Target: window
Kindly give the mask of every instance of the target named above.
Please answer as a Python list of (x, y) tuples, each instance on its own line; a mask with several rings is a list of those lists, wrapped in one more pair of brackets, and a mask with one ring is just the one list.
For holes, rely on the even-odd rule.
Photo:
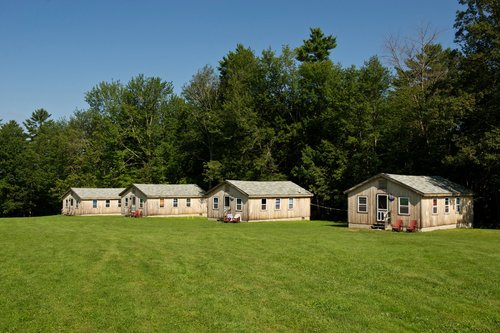
[(294, 207), (294, 198), (289, 198), (288, 201), (288, 209), (293, 209)]
[(445, 214), (449, 214), (450, 210), (450, 199), (451, 198), (448, 197), (444, 198), (444, 212)]
[(97, 208), (97, 200), (95, 199), (92, 200), (93, 204), (93, 208)]
[(105, 203), (105, 207), (108, 208), (110, 207), (110, 200), (106, 200)]
[(398, 200), (398, 214), (401, 215), (410, 215), (410, 207), (409, 198), (407, 197), (399, 197)]
[(267, 208), (267, 200), (266, 198), (262, 198), (261, 201), (261, 208), (262, 210), (266, 210)]
[(144, 202), (143, 198), (140, 198), (139, 203), (139, 208), (143, 208), (144, 204)]
[(236, 201), (236, 209), (237, 211), (241, 211), (242, 209), (242, 200), (241, 198), (237, 198)]
[(224, 196), (224, 209), (226, 209), (230, 208), (230, 197), (228, 196)]
[(134, 196), (130, 199), (132, 199), (131, 202), (132, 206), (135, 206), (136, 204), (136, 197)]
[(128, 198), (125, 198), (125, 207), (128, 207)]
[(74, 201), (74, 199), (70, 199), (70, 206), (73, 207)]
[(66, 199), (65, 204), (66, 207), (68, 207), (68, 199)]
[(219, 199), (218, 197), (214, 197), (213, 200), (213, 209), (219, 209)]
[(121, 199), (117, 200), (117, 205), (120, 209), (122, 203)]
[(178, 207), (178, 198), (173, 198), (173, 206), (174, 208)]
[(165, 202), (164, 204), (165, 199), (164, 198), (160, 198), (159, 205), (160, 208), (164, 208), (165, 206)]
[(276, 198), (275, 201), (275, 208), (276, 210), (280, 210), (281, 208), (281, 200), (280, 198)]
[(80, 203), (77, 199), (76, 203), (76, 207), (78, 210), (79, 206), (79, 202)]
[(186, 201), (186, 207), (191, 207), (191, 198), (187, 198)]
[(460, 214), (462, 213), (462, 201), (460, 197), (457, 197), (456, 200), (456, 212)]
[(357, 212), (362, 213), (367, 213), (368, 211), (368, 207), (367, 200), (368, 202), (367, 196), (358, 196), (357, 199)]
[(433, 198), (432, 201), (432, 214), (438, 214), (438, 200), (437, 198)]

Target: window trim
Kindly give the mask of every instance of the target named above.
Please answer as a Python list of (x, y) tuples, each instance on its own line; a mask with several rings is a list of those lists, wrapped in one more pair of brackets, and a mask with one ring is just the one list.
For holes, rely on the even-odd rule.
[(281, 198), (275, 198), (275, 210), (281, 210)]
[(218, 197), (214, 197), (213, 199), (213, 203), (212, 204), (213, 210), (218, 210), (219, 208), (219, 199)]
[(236, 198), (236, 211), (242, 211), (243, 201), (241, 198)]
[[(401, 196), (403, 197), (398, 197), (398, 215), (405, 216), (409, 216), (410, 214), (410, 198), (405, 196)], [(401, 207), (405, 207), (406, 206), (407, 208), (407, 213), (402, 213), (401, 211)], [(401, 199), (406, 199), (407, 201), (407, 205), (403, 205), (401, 203)]]
[(165, 208), (165, 199), (164, 197), (160, 197), (159, 200), (159, 208)]
[(265, 210), (263, 211), (267, 210), (267, 198), (261, 198), (261, 210)]
[(172, 207), (174, 208), (178, 208), (178, 198), (173, 198), (172, 201)]
[(144, 208), (144, 202), (143, 198), (139, 198), (139, 207), (140, 209)]
[(125, 207), (128, 207), (129, 201), (128, 197), (125, 197)]
[(105, 202), (105, 207), (108, 208), (110, 207), (111, 203), (110, 199), (106, 199)]
[(290, 198), (288, 198), (288, 210), (293, 210), (294, 208), (294, 198), (292, 197)]
[(191, 198), (186, 198), (186, 207), (191, 207)]
[[(357, 198), (357, 213), (368, 214), (368, 196), (366, 195), (358, 195)], [(365, 204), (360, 204), (360, 199), (362, 199), (362, 198), (366, 200)], [(365, 206), (365, 210), (364, 211), (360, 209), (360, 206)]]
[(462, 199), (461, 197), (457, 197), (455, 200), (455, 210), (457, 214), (462, 214)]
[(437, 215), (438, 213), (438, 198), (432, 198), (432, 215)]
[(117, 207), (120, 208), (121, 208), (122, 204), (122, 200), (120, 199), (118, 199), (117, 202)]
[(449, 214), (450, 212), (450, 197), (445, 197), (444, 200), (444, 214)]
[(98, 203), (97, 199), (92, 199), (92, 207), (93, 209), (97, 209), (98, 207)]

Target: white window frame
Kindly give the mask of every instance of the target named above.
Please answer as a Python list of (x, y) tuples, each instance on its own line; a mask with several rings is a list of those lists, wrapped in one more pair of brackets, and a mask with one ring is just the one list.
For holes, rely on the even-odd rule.
[[(398, 197), (398, 215), (407, 216), (411, 215), (410, 214), (410, 198), (408, 197)], [(402, 205), (401, 203), (401, 199), (406, 199), (407, 201), (407, 205)], [(403, 207), (407, 207), (407, 212), (405, 213), (401, 212), (401, 208)]]
[(191, 198), (186, 198), (186, 207), (191, 207)]
[(294, 198), (288, 198), (288, 209), (290, 210), (294, 209)]
[(267, 198), (261, 198), (261, 210), (267, 210)]
[[(362, 195), (358, 196), (357, 197), (357, 212), (360, 213), (367, 214), (368, 212), (368, 196)], [(360, 199), (365, 199), (365, 203), (363, 204), (360, 203)], [(365, 207), (365, 210), (363, 210), (359, 209), (363, 206)]]
[(462, 214), (462, 198), (460, 197), (458, 197), (455, 199), (455, 203), (456, 213), (461, 214)]
[(122, 203), (121, 199), (118, 199), (117, 202), (117, 207), (120, 208), (121, 208)]
[(129, 201), (128, 197), (126, 197), (125, 200), (125, 207), (128, 207)]
[(66, 201), (65, 206), (68, 207), (69, 205), (69, 201), (67, 198)]
[(281, 208), (281, 198), (276, 198), (275, 201), (275, 210), (280, 210)]
[(172, 200), (172, 204), (173, 208), (177, 208), (178, 206), (178, 198), (173, 198)]
[(160, 197), (159, 200), (159, 208), (165, 208), (165, 199), (164, 197)]
[(141, 210), (144, 206), (144, 202), (143, 198), (139, 198), (139, 208), (141, 208)]
[(79, 206), (80, 201), (78, 200), (76, 200), (76, 207), (78, 210)]
[[(226, 196), (225, 194), (224, 199), (224, 210), (226, 210), (230, 208), (230, 196)], [(227, 206), (226, 204), (227, 201)]]
[(237, 211), (241, 211), (242, 209), (242, 207), (243, 203), (241, 198), (236, 198), (236, 209)]
[(106, 199), (105, 202), (105, 207), (108, 208), (109, 208), (111, 204), (109, 199)]
[(94, 209), (98, 208), (98, 203), (97, 199), (93, 199), (92, 202), (92, 208)]
[(214, 197), (213, 200), (213, 208), (214, 210), (218, 210), (219, 208), (219, 199), (218, 197)]
[(438, 213), (438, 198), (432, 198), (432, 213), (433, 215), (437, 215)]
[(444, 200), (444, 214), (449, 214), (450, 212), (450, 202), (451, 202), (449, 197), (445, 197)]

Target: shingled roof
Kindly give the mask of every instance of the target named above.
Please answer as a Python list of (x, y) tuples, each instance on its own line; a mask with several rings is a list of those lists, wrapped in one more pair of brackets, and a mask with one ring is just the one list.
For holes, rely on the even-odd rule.
[(94, 199), (121, 199), (120, 194), (125, 188), (72, 188), (63, 196), (66, 196), (68, 192), (72, 191), (78, 197), (83, 200)]
[(391, 180), (404, 186), (409, 188), (422, 195), (437, 195), (441, 194), (454, 195), (472, 195), (471, 191), (465, 187), (440, 176), (424, 176), (404, 175), (381, 173), (345, 191), (345, 193), (349, 192), (370, 181), (377, 178), (384, 178), (388, 180)]
[(200, 197), (204, 196), (205, 192), (198, 185), (192, 184), (133, 184), (126, 189), (122, 191), (121, 196), (125, 192), (132, 187), (136, 188), (149, 198), (168, 197)]
[(290, 181), (248, 181), (230, 180), (226, 180), (226, 182), (234, 186), (244, 193), (251, 197), (278, 197), (282, 196), (291, 197), (312, 197), (313, 194), (296, 184)]

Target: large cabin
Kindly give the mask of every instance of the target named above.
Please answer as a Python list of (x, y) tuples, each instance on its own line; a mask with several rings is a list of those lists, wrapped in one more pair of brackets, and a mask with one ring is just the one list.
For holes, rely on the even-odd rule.
[(227, 180), (207, 192), (208, 219), (226, 220), (228, 216), (237, 217), (241, 221), (297, 220), (310, 220), (310, 202), (313, 194), (296, 184), (290, 181), (249, 181)]
[(129, 216), (133, 215), (148, 216), (206, 216), (207, 211), (205, 201), (205, 192), (198, 185), (192, 184), (133, 184), (122, 191), (120, 194), (122, 201), (121, 214)]
[(121, 198), (119, 194), (125, 189), (123, 188), (70, 188), (62, 197), (62, 214), (67, 215), (120, 215), (121, 211)]
[(350, 228), (373, 228), (390, 229), (399, 219), (402, 223), (404, 230), (412, 220), (417, 221), (417, 230), (424, 231), (462, 227), (471, 227), (473, 222), (473, 196), (471, 191), (460, 185), (438, 176), (422, 176), (402, 175), (381, 173), (345, 191), (348, 196), (348, 222)]

